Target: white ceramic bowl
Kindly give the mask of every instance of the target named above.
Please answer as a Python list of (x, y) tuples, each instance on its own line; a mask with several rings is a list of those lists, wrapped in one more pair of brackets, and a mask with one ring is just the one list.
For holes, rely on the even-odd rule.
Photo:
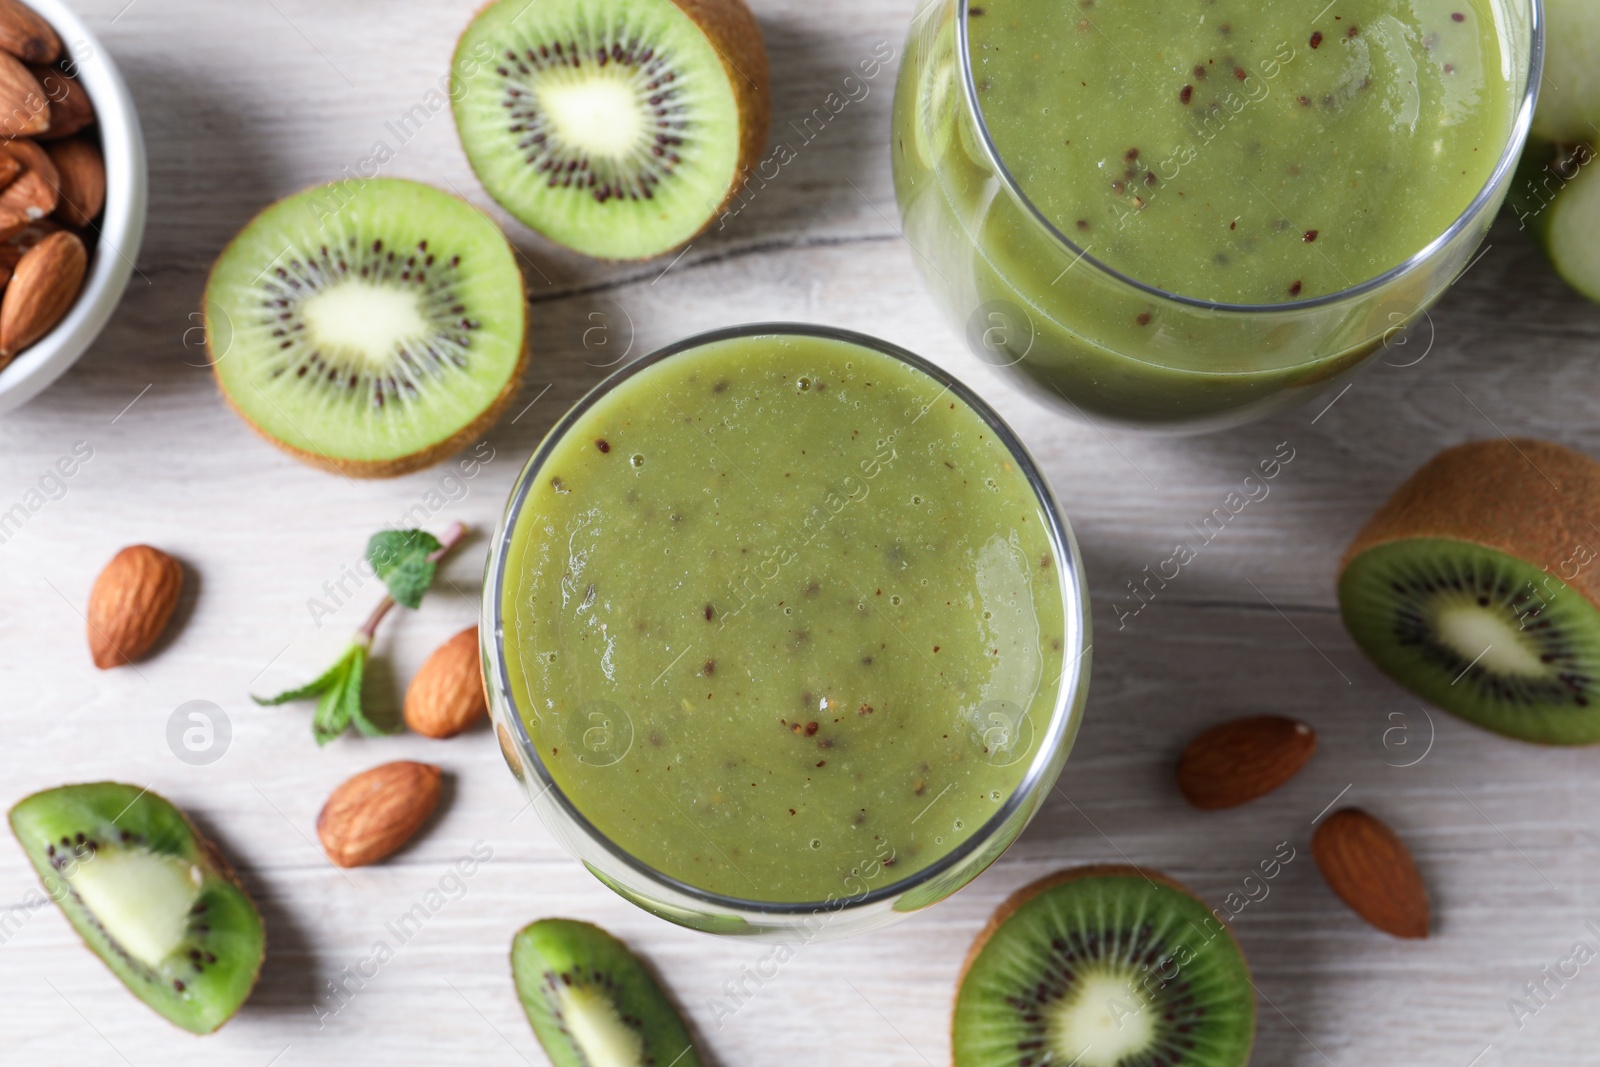
[(56, 29), (73, 72), (95, 106), (98, 131), (105, 159), (107, 184), (105, 209), (94, 225), (100, 230), (82, 291), (75, 305), (55, 328), (0, 371), (0, 416), (19, 407), (55, 381), (88, 349), (110, 319), (127, 287), (142, 241), (147, 216), (148, 178), (144, 141), (135, 105), (120, 72), (102, 45), (62, 0), (25, 0)]

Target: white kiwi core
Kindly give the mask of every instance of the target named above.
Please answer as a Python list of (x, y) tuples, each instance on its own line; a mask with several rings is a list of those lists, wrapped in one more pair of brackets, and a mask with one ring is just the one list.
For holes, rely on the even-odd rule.
[(95, 917), (107, 934), (131, 956), (151, 968), (158, 967), (182, 942), (187, 932), (188, 918), (204, 878), (199, 868), (176, 859), (136, 850), (103, 849), (77, 862), (67, 879), (83, 904)]
[(391, 364), (396, 353), (406, 342), (425, 337), (431, 332), (414, 295), (396, 287), (349, 279), (318, 292), (303, 303), (300, 309), (309, 329), (319, 344), (339, 353), (348, 361), (363, 364), (374, 372), (381, 372)]
[(1475, 662), (1494, 673), (1503, 676), (1544, 677), (1550, 672), (1530, 644), (1504, 614), (1472, 603), (1460, 603), (1441, 606), (1435, 615), (1435, 627), (1441, 641), (1465, 660)]
[(1078, 1067), (1116, 1067), (1124, 1058), (1149, 1048), (1154, 1041), (1155, 1020), (1148, 1001), (1128, 976), (1107, 971), (1080, 973), (1069, 996), (1056, 1007), (1051, 1020), (1051, 1045), (1060, 1057), (1060, 1062)]
[(580, 986), (562, 988), (559, 994), (560, 1009), (565, 1027), (585, 1062), (593, 1067), (642, 1067), (644, 1060), (643, 1037), (622, 1020), (611, 1000), (602, 993)]
[(547, 74), (534, 83), (538, 102), (563, 142), (591, 156), (622, 162), (628, 160), (645, 140), (640, 91), (619, 65), (614, 75), (592, 69), (571, 77), (562, 77), (559, 71)]

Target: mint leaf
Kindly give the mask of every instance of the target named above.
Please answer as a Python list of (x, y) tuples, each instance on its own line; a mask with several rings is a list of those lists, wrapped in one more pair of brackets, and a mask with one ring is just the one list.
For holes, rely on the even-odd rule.
[(352, 667), (351, 654), (357, 651), (366, 652), (358, 646), (353, 646), (336, 667), (337, 683), (325, 691), (319, 700), (312, 724), (314, 738), (319, 746), (323, 746), (343, 734), (349, 725), (351, 715), (345, 699)]
[(435, 576), (436, 564), (428, 557), (443, 547), (436, 538), (421, 530), (387, 530), (376, 534), (368, 541), (367, 558), (397, 603), (412, 609), (417, 608)]
[(301, 687), (289, 690), (269, 698), (251, 697), (257, 704), (263, 706), (275, 706), (320, 696), (341, 683), (346, 661), (342, 659), (329, 670), (310, 683)]
[(325, 745), (345, 733), (352, 722), (362, 734), (370, 736), (391, 732), (379, 728), (365, 715), (361, 703), (364, 671), (368, 655), (368, 644), (358, 639), (350, 645), (335, 665), (308, 685), (266, 699), (253, 697), (259, 705), (270, 706), (317, 698), (317, 707), (312, 721), (313, 735), (319, 745)]

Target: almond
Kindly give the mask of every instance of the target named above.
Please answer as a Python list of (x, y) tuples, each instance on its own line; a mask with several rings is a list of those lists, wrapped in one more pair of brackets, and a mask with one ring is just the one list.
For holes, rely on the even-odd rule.
[(1356, 914), (1380, 930), (1400, 938), (1426, 938), (1429, 930), (1429, 903), (1426, 889), (1408, 849), (1389, 827), (1367, 812), (1357, 809), (1343, 809), (1327, 817), (1312, 838), (1312, 854), (1327, 884)]
[(5, 237), (53, 213), (58, 205), (60, 176), (48, 153), (31, 140), (0, 141), (0, 149), (21, 166), (21, 173), (0, 192), (0, 237)]
[(412, 730), (427, 737), (440, 739), (453, 737), (487, 713), (477, 629), (475, 626), (462, 631), (438, 648), (427, 660), (410, 683), (404, 702), (404, 720)]
[[(0, 265), (6, 268), (8, 278), (25, 254), (51, 234), (61, 231), (63, 227), (53, 219), (45, 218), (29, 224), (7, 237), (0, 239)], [(0, 153), (0, 158), (11, 158)]]
[(164, 632), (177, 605), (183, 584), (183, 568), (174, 558), (149, 545), (133, 545), (118, 552), (100, 574), (91, 590), (87, 615), (88, 640), (93, 661), (98, 668), (107, 669), (136, 661), (150, 650)]
[(95, 111), (87, 93), (76, 79), (54, 67), (30, 66), (29, 71), (39, 83), (45, 98), (50, 104), (50, 127), (36, 136), (43, 140), (58, 140), (72, 135), (95, 123)]
[(0, 0), (0, 49), (30, 63), (41, 64), (53, 64), (61, 57), (61, 42), (50, 24), (31, 8), (17, 0)]
[(1194, 738), (1185, 749), (1176, 768), (1179, 790), (1192, 805), (1205, 811), (1235, 807), (1271, 792), (1292, 778), (1314, 754), (1317, 741), (1313, 728), (1302, 722), (1274, 714), (1237, 719), (1211, 728)]
[(397, 761), (377, 766), (346, 781), (333, 792), (318, 817), (317, 833), (331, 862), (343, 868), (362, 866), (383, 859), (404, 845), (433, 813), (441, 793), (441, 773), (439, 767), (414, 761)]
[(51, 118), (50, 105), (43, 88), (28, 67), (8, 53), (0, 51), (0, 133), (8, 137), (27, 137), (45, 132), (50, 128)]
[(93, 141), (84, 136), (50, 143), (46, 151), (57, 171), (59, 200), (57, 214), (70, 225), (82, 228), (87, 227), (98, 217), (104, 205), (106, 186), (105, 165), (99, 149)]
[(54, 328), (75, 302), (87, 269), (87, 254), (80, 238), (64, 230), (49, 235), (21, 258), (0, 301), (0, 361), (8, 361)]
[(17, 178), (23, 171), (22, 165), (8, 153), (0, 153), (0, 190), (7, 186)]

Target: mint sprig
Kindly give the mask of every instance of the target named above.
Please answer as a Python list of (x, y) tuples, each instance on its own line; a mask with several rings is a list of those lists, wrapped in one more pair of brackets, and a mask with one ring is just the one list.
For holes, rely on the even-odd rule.
[(313, 734), (320, 747), (340, 736), (352, 725), (364, 736), (378, 736), (403, 730), (403, 723), (388, 729), (367, 716), (362, 705), (362, 690), (367, 660), (376, 629), (397, 602), (415, 610), (436, 576), (437, 562), (466, 535), (466, 527), (459, 522), (452, 525), (441, 540), (421, 530), (381, 531), (369, 540), (366, 557), (389, 591), (356, 633), (347, 649), (332, 667), (310, 683), (269, 698), (252, 697), (258, 704), (269, 707), (316, 698), (318, 704), (313, 719)]

